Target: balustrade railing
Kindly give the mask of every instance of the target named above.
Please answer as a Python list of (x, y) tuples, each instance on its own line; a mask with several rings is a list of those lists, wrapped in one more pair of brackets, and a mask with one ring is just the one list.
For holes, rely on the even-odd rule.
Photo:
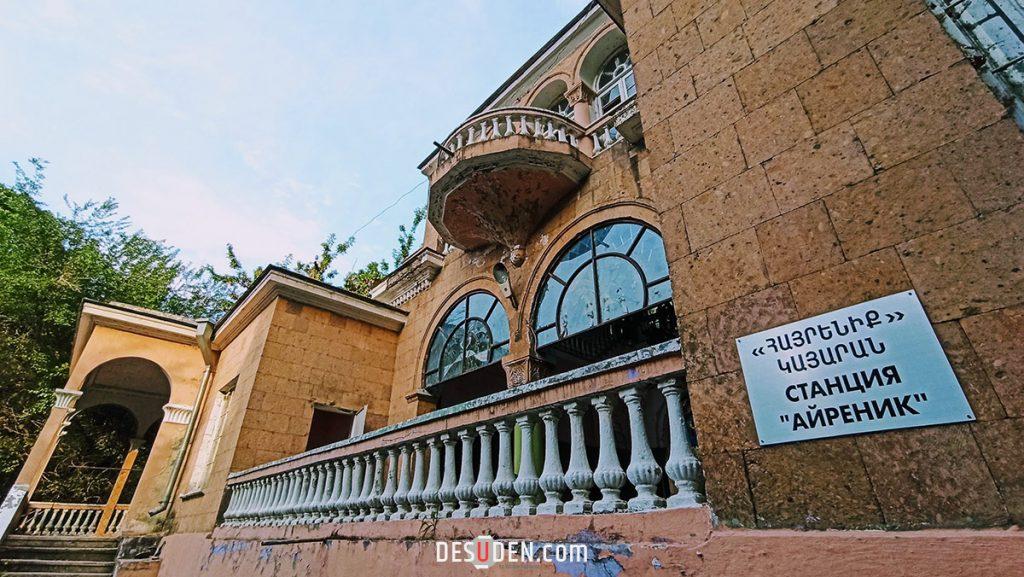
[[(635, 512), (664, 508), (700, 506), (699, 463), (692, 449), (683, 411), (683, 388), (676, 379), (665, 379), (654, 385), (632, 385), (448, 431), (311, 464), (232, 484), (222, 524), (233, 526), (345, 523), (438, 518), (495, 517), (515, 515)], [(659, 444), (657, 457), (648, 436), (649, 424), (665, 442)], [(590, 408), (596, 413), (596, 426), (583, 420)], [(628, 458), (624, 469), (619, 452), (628, 444)], [(561, 448), (568, 447), (568, 467), (564, 469)], [(651, 406), (658, 407), (659, 419), (646, 414)], [(597, 454), (596, 467), (592, 468), (588, 448)], [(518, 470), (514, 449), (518, 429)], [(568, 427), (559, 428), (559, 422), (568, 418)]]
[(41, 502), (30, 502), (18, 525), (15, 529), (15, 534), (32, 535), (81, 536), (117, 533), (130, 505), (124, 504), (116, 505), (105, 527), (101, 531), (100, 523), (105, 506), (101, 504), (80, 504)]
[(444, 143), (445, 150), (440, 153), (439, 162), (442, 166), (450, 161), (452, 157), (448, 152), (454, 153), (470, 145), (513, 136), (522, 136), (566, 143), (576, 148), (584, 133), (583, 128), (573, 121), (549, 110), (525, 107), (518, 108), (502, 108), (485, 112), (471, 118), (452, 133)]

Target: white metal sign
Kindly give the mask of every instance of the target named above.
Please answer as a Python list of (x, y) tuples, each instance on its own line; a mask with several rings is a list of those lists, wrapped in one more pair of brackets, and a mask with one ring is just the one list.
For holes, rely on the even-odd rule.
[(970, 421), (976, 420), (915, 292), (906, 291), (735, 339), (760, 443), (766, 445), (895, 429)]

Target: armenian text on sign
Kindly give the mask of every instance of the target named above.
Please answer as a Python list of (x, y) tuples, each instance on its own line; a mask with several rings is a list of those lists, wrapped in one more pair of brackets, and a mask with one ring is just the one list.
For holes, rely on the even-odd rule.
[(914, 291), (906, 291), (738, 338), (736, 342), (760, 444), (765, 445), (894, 429), (970, 421), (975, 417)]

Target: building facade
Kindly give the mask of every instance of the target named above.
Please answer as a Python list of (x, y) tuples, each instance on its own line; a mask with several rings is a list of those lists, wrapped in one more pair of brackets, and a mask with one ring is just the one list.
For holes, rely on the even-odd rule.
[[(497, 564), (491, 571), (600, 575), (672, 572), (688, 575), (1024, 575), (1024, 538), (1010, 528), (1024, 520), (1024, 138), (1020, 130), (1022, 15), (1001, 0), (932, 7), (918, 0), (626, 0), (591, 3), (444, 139), (419, 167), (431, 182), (424, 244), (366, 298), (271, 267), (216, 326), (98, 302), (85, 304), (71, 375), (10, 497), (12, 534), (72, 536), (106, 532), (160, 544), (144, 561), (120, 562), (120, 575), (322, 575), (352, 572), (440, 575), (475, 570), (436, 545), (488, 535), (501, 541), (583, 545), (587, 558)], [(793, 408), (820, 422), (822, 434), (798, 442), (766, 443), (757, 374), (739, 340), (810, 318), (898, 294), (920, 303), (927, 321), (910, 340), (938, 343), (929, 364), (950, 368), (951, 390), (971, 411), (924, 424), (887, 424), (865, 433), (830, 426), (862, 420), (803, 401)], [(124, 378), (120, 390), (144, 391), (165, 410), (132, 501), (92, 516), (30, 499), (71, 413), (105, 390), (94, 375), (106, 363), (142, 363), (156, 363), (167, 384)], [(857, 402), (869, 383), (835, 393)]]

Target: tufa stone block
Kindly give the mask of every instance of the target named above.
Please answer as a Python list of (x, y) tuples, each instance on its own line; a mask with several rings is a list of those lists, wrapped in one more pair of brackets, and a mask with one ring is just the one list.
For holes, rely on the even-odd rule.
[(881, 72), (893, 90), (898, 92), (933, 74), (945, 69), (964, 58), (963, 54), (950, 37), (941, 27), (935, 17), (930, 12), (925, 11), (904, 22), (891, 31), (870, 43), (868, 47)]
[(805, 34), (799, 32), (769, 52), (761, 56), (748, 66), (736, 72), (734, 78), (738, 90), (746, 110), (754, 110), (766, 104), (773, 99), (815, 75), (820, 69), (820, 64)]
[(853, 54), (824, 70), (816, 76), (797, 88), (800, 99), (807, 111), (815, 131), (820, 132), (845, 120), (879, 102), (889, 97), (892, 93), (866, 49)]
[(803, 317), (812, 316), (913, 288), (899, 258), (894, 249), (890, 248), (875, 252), (830, 268), (790, 281), (790, 287), (797, 307)]
[(926, 9), (926, 5), (918, 0), (848, 0), (841, 3), (834, 9), (817, 20), (807, 28), (808, 36), (823, 64), (830, 65), (866, 45), (871, 41), (891, 30), (904, 21)]
[(751, 16), (743, 25), (751, 48), (755, 56), (761, 56), (837, 6), (839, 0), (774, 0), (763, 9)]
[(684, 203), (682, 208), (689, 238), (693, 248), (702, 248), (773, 217), (779, 212), (762, 167), (756, 167)]
[(1024, 244), (1020, 240), (1024, 235), (1024, 205), (1019, 205), (1007, 211), (998, 211), (912, 240), (897, 247), (905, 267), (932, 321), (937, 322), (976, 314), (1021, 303), (1024, 299)]
[(962, 139), (943, 147), (940, 152), (945, 165), (966, 193), (977, 210), (985, 212), (1007, 208), (1024, 201), (1024, 170), (1019, 169), (1024, 165), (1024, 132), (1010, 119), (1006, 119), (971, 134)]
[(1000, 525), (1008, 521), (995, 484), (980, 451), (967, 425), (950, 425), (880, 433), (855, 437), (862, 455), (888, 526), (905, 529), (910, 528)]
[(979, 358), (993, 388), (1007, 414), (1015, 417), (1024, 416), (1024, 356), (1021, 352), (1022, 340), (1024, 333), (1024, 308), (1014, 307), (962, 319), (961, 324)]
[(683, 152), (706, 140), (737, 120), (744, 114), (734, 83), (727, 80), (699, 97), (696, 101), (685, 107), (671, 117), (672, 138), (678, 152)]
[(970, 426), (973, 431), (1009, 516), (1010, 522), (1019, 525), (1024, 523), (1024, 467), (1021, 467), (1021, 448), (1024, 444), (1024, 419), (1015, 418), (982, 423), (975, 423)]
[(741, 28), (737, 27), (720, 40), (693, 59), (691, 69), (694, 75), (694, 83), (698, 94), (703, 94), (710, 90), (737, 71), (751, 62), (753, 57), (745, 39)]
[(798, 313), (787, 285), (777, 285), (711, 308), (707, 310), (708, 325), (715, 353), (716, 364), (720, 372), (737, 371), (741, 369), (735, 338), (798, 320)]
[(695, 21), (704, 44), (708, 46), (712, 46), (742, 23), (747, 18), (740, 0), (722, 0), (699, 15)]
[(750, 228), (734, 236), (680, 259), (671, 267), (672, 283), (678, 310), (687, 311), (698, 311), (706, 308), (758, 290), (767, 286), (768, 282), (754, 230)]
[(702, 455), (701, 463), (705, 473), (705, 489), (708, 503), (721, 523), (730, 527), (755, 527), (755, 522), (753, 508), (744, 465), (743, 455), (740, 451), (730, 453), (717, 453)]
[(782, 211), (789, 211), (833, 192), (842, 187), (851, 185), (871, 176), (873, 172), (867, 156), (849, 123), (842, 123), (775, 156), (764, 164), (775, 197)]
[(784, 282), (794, 278), (803, 276), (843, 262), (845, 258), (824, 205), (819, 201), (781, 215), (758, 226), (756, 230), (770, 279), (774, 283)]
[(973, 411), (975, 418), (980, 421), (1006, 418), (1007, 415), (975, 351), (959, 323), (954, 320), (934, 325), (935, 332)]
[(825, 199), (833, 223), (847, 255), (854, 257), (922, 235), (963, 221), (975, 215), (972, 206), (951, 175), (937, 160), (936, 155), (928, 155), (900, 165), (862, 183), (842, 190)]
[(745, 386), (739, 374), (735, 372), (693, 382), (688, 385), (695, 429), (698, 437), (701, 456), (758, 447), (757, 439)]
[(791, 147), (801, 140), (813, 136), (813, 131), (796, 92), (791, 91), (738, 121), (736, 127), (748, 163), (752, 165), (762, 162)]

